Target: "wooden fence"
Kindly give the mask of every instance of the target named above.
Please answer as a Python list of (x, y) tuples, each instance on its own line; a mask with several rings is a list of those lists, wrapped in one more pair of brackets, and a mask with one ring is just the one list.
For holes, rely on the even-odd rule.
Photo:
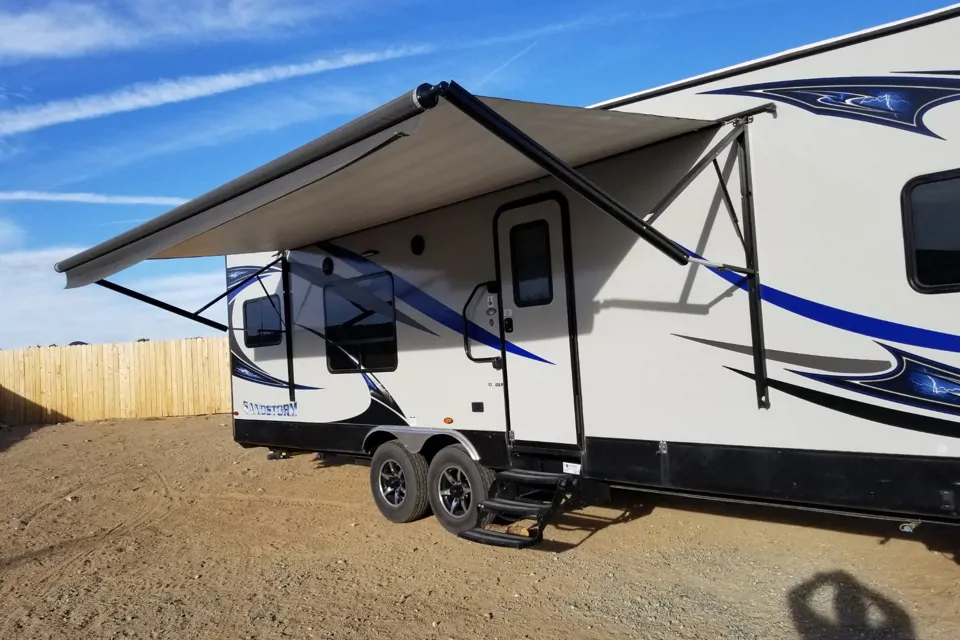
[(115, 418), (149, 418), (231, 412), (229, 351), (226, 337), (166, 341), (27, 348), (0, 352), (0, 422), (8, 425), (51, 424), (74, 420), (97, 420)]

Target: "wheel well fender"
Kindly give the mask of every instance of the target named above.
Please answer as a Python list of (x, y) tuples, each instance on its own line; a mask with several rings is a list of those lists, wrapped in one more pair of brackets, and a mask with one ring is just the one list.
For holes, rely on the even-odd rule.
[(372, 455), (377, 448), (388, 441), (395, 440), (414, 453), (420, 453), (429, 460), (441, 449), (452, 444), (461, 444), (472, 459), (478, 462), (480, 457), (472, 443), (462, 433), (452, 430), (417, 428), (389, 427), (377, 427), (368, 432), (363, 443), (363, 450), (368, 454)]

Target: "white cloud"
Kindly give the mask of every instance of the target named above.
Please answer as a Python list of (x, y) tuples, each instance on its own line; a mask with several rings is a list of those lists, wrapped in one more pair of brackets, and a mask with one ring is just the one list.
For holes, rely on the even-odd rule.
[(56, 1), (21, 9), (0, 9), (0, 61), (45, 58), (68, 58), (92, 53), (139, 48), (174, 42), (192, 42), (257, 37), (300, 26), (319, 17), (338, 14), (349, 10), (349, 2), (309, 2), (302, 0), (119, 0), (111, 3)]
[[(279, 130), (289, 126), (328, 117), (353, 116), (371, 110), (383, 101), (383, 96), (335, 86), (313, 86), (275, 94), (262, 100), (237, 102), (215, 110), (195, 112), (185, 119), (149, 128), (132, 136), (126, 135), (116, 141), (99, 140), (95, 146), (78, 146), (67, 149), (60, 157), (49, 159), (21, 179), (35, 184), (39, 182), (49, 188), (60, 188), (152, 158), (186, 150), (214, 146), (253, 135)], [(376, 90), (391, 97), (395, 93), (390, 83), (379, 83)]]
[(518, 52), (500, 64), (476, 82), (473, 88), (478, 89), (484, 85), (492, 81), (511, 65), (522, 57), (537, 45), (540, 40), (536, 40), (526, 46)]
[(202, 76), (190, 76), (147, 83), (138, 83), (107, 93), (89, 95), (0, 111), (0, 136), (27, 132), (51, 126), (203, 98), (250, 87), (352, 67), (417, 55), (428, 51), (428, 47), (402, 47), (377, 51), (345, 53), (331, 58), (319, 58), (304, 63), (263, 67), (234, 72)]
[[(7, 349), (33, 345), (64, 344), (78, 340), (86, 342), (126, 342), (144, 338), (153, 340), (222, 334), (218, 331), (93, 285), (77, 289), (64, 290), (64, 275), (55, 273), (53, 264), (80, 251), (82, 247), (62, 247), (28, 251), (0, 251), (0, 280), (3, 284), (4, 305), (0, 305), (0, 348)], [(127, 286), (192, 311), (224, 291), (225, 283), (224, 271), (207, 269), (193, 273), (171, 275), (143, 276), (123, 283)], [(226, 316), (225, 305), (222, 301), (203, 314), (223, 323)], [(139, 268), (156, 269), (158, 265), (147, 264)]]
[[(25, 237), (25, 231), (21, 226), (9, 219), (0, 218), (0, 250), (6, 250), (18, 248), (22, 243)], [(0, 282), (4, 282), (1, 278)]]
[(134, 196), (112, 195), (93, 193), (57, 193), (33, 191), (0, 191), (0, 201), (39, 201), (96, 204), (133, 205), (177, 206), (184, 203), (187, 199), (172, 197), (146, 196)]

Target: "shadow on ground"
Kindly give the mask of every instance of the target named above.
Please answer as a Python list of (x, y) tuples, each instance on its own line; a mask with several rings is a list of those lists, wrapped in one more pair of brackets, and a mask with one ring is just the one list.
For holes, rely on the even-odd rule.
[[(584, 543), (597, 533), (610, 526), (627, 523), (650, 514), (653, 508), (653, 504), (645, 503), (638, 503), (635, 498), (631, 500), (615, 500), (604, 505), (605, 509), (620, 512), (610, 516), (596, 515), (579, 511), (565, 512), (558, 515), (548, 524), (544, 541), (531, 549), (539, 551), (561, 552), (573, 549)], [(579, 532), (583, 534), (574, 542), (566, 542), (549, 538), (551, 529), (563, 532)]]
[(71, 421), (70, 417), (42, 406), (20, 395), (4, 386), (0, 386), (0, 452), (6, 451), (20, 441), (27, 438), (35, 431), (47, 425)]
[(788, 601), (792, 622), (803, 640), (847, 640), (853, 638), (864, 638), (890, 640), (911, 640), (917, 637), (912, 621), (904, 609), (888, 598), (864, 585), (846, 572), (835, 571), (827, 573), (819, 573), (790, 591)]
[(876, 538), (879, 545), (884, 545), (894, 539), (912, 540), (922, 543), (931, 551), (944, 555), (960, 565), (960, 527), (928, 523), (923, 523), (910, 534), (899, 530), (900, 521), (794, 509), (775, 506), (735, 503), (684, 497), (623, 491), (614, 492), (612, 499), (617, 508), (626, 510), (631, 501), (636, 505), (643, 505), (647, 513), (658, 507), (744, 519), (835, 531)]

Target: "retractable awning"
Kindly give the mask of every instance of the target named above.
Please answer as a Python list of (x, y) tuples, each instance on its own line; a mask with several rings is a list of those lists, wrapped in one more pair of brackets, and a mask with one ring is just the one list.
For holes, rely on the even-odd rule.
[[(66, 274), (68, 288), (94, 283), (217, 329), (229, 328), (199, 314), (244, 283), (238, 283), (197, 311), (191, 313), (104, 279), (146, 259), (209, 256), (276, 250), (284, 279), (290, 271), (286, 251), (402, 218), (549, 175), (622, 224), (678, 264), (697, 263), (720, 274), (739, 274), (733, 282), (748, 292), (758, 408), (769, 408), (748, 134), (748, 125), (756, 114), (776, 111), (770, 103), (714, 121), (686, 119), (558, 106), (474, 96), (455, 83), (426, 84), (296, 150), (144, 224), (58, 263), (55, 270)], [(732, 130), (704, 154), (649, 212), (634, 213), (573, 167), (690, 132), (732, 123)], [(744, 249), (745, 267), (712, 262), (689, 251), (650, 226), (682, 192), (711, 164), (717, 173), (722, 199)], [(717, 160), (720, 153), (734, 145), (740, 173), (742, 229)], [(295, 399), (292, 340), (286, 340), (290, 399)], [(285, 292), (285, 332), (292, 334), (290, 298)], [(265, 267), (245, 279), (258, 278)]]
[(147, 259), (209, 256), (292, 249), (416, 214), (551, 174), (572, 173), (577, 184), (561, 180), (616, 218), (631, 217), (628, 225), (679, 263), (687, 262), (684, 252), (570, 168), (712, 125), (717, 122), (590, 109), (474, 96), (454, 83), (423, 86), (277, 159), (141, 225), (58, 263), (55, 270), (66, 275), (68, 288), (88, 285)]

